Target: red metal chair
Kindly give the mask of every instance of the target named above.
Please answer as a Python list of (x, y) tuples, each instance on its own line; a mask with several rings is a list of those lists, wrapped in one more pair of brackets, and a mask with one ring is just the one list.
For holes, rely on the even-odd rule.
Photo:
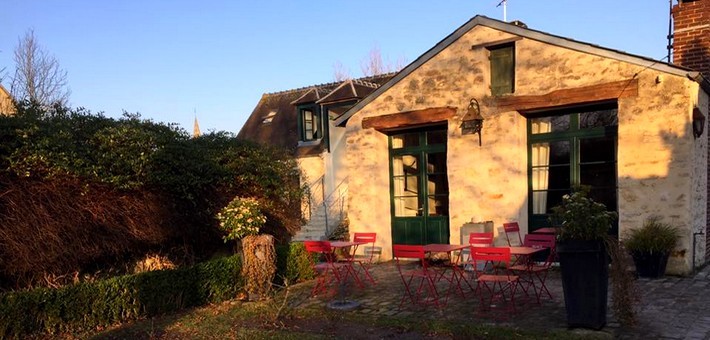
[[(479, 233), (470, 233), (468, 242), (470, 246), (477, 247), (492, 247), (494, 242), (494, 236), (492, 232), (481, 232)], [(462, 263), (465, 270), (470, 270), (474, 264), (473, 260), (470, 256), (469, 249), (465, 249), (464, 255), (468, 255), (468, 257), (463, 257)]]
[(304, 241), (305, 250), (309, 253), (312, 267), (317, 274), (317, 281), (311, 292), (311, 297), (322, 293), (326, 293), (330, 285), (335, 282), (339, 283), (346, 277), (347, 264), (343, 263), (338, 263), (329, 241)]
[[(399, 245), (395, 244), (393, 247), (393, 255), (399, 273), (405, 288), (405, 292), (402, 297), (399, 307), (401, 308), (407, 297), (412, 304), (432, 304), (440, 308), (439, 299), (439, 295), (436, 289), (435, 282), (435, 273), (428, 268), (423, 246), (419, 245)], [(407, 262), (413, 262), (410, 260), (416, 260), (419, 265), (414, 269), (406, 269)], [(413, 284), (418, 280), (418, 287), (413, 292)]]
[(509, 246), (519, 246), (523, 244), (521, 236), (518, 222), (509, 222), (503, 224), (503, 227), (508, 245)]
[[(363, 271), (367, 279), (374, 285), (376, 284), (370, 272), (370, 267), (373, 262), (375, 254), (379, 253), (376, 249), (375, 245), (377, 234), (373, 232), (369, 233), (358, 233), (354, 233), (353, 240), (355, 242), (367, 242), (364, 248), (363, 255), (354, 254), (353, 261), (358, 263), (360, 267)], [(358, 269), (358, 274), (360, 271)]]
[[(472, 266), (476, 272), (476, 289), (479, 293), (482, 310), (490, 310), (494, 299), (499, 298), (506, 301), (506, 292), (510, 292), (510, 303), (507, 303), (510, 311), (515, 312), (515, 293), (519, 280), (519, 276), (513, 274), (510, 270), (511, 255), (510, 248), (504, 247), (470, 247), (471, 255), (475, 264), (483, 262), (483, 269), (479, 269), (477, 265)], [(491, 296), (486, 305), (483, 288)]]
[[(539, 305), (543, 290), (551, 299), (552, 296), (545, 284), (547, 275), (556, 257), (556, 244), (555, 235), (547, 234), (527, 234), (523, 244), (527, 247), (545, 248), (549, 249), (548, 255), (542, 264), (535, 263), (532, 259), (528, 259), (525, 263), (517, 264), (511, 267), (511, 270), (519, 272), (527, 277), (523, 280), (528, 286), (523, 285), (522, 288), (527, 294), (528, 287), (532, 287)], [(535, 278), (540, 284), (540, 288), (536, 289)]]
[(493, 241), (494, 237), (492, 232), (484, 233), (469, 233), (469, 243), (471, 246), (484, 247), (489, 247), (493, 246)]

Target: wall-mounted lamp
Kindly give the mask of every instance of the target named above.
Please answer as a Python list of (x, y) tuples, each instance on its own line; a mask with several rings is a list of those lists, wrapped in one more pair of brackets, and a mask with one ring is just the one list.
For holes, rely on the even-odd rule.
[(479, 137), (479, 146), (483, 145), (482, 144), (481, 139), (481, 132), (483, 125), (484, 119), (480, 113), (480, 107), (478, 101), (474, 98), (472, 98), (468, 107), (467, 113), (463, 116), (462, 121), (461, 127), (462, 131), (462, 135), (478, 133)]
[(706, 120), (706, 118), (702, 113), (699, 108), (695, 107), (693, 110), (692, 124), (693, 132), (694, 137), (697, 138), (701, 136), (703, 134)]

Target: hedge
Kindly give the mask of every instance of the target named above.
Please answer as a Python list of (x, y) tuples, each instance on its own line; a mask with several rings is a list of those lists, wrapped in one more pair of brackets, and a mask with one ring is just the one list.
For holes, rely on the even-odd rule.
[(39, 332), (53, 333), (74, 330), (86, 330), (144, 317), (233, 298), (243, 285), (240, 275), (241, 261), (237, 255), (198, 264), (194, 266), (173, 270), (156, 271), (124, 276), (88, 283), (82, 283), (57, 289), (41, 288), (33, 290), (0, 294), (0, 338), (17, 337), (23, 334)]
[[(234, 298), (237, 292), (243, 288), (243, 281), (240, 275), (241, 263), (239, 256), (234, 255), (175, 270), (154, 271), (93, 282), (81, 283), (56, 289), (44, 288), (0, 294), (0, 339), (41, 332), (51, 333), (86, 330), (178, 310)], [(277, 278), (282, 284), (285, 279), (291, 284), (304, 281), (316, 277), (302, 242), (294, 242), (289, 244), (276, 246), (277, 258)]]
[(277, 265), (277, 271), (276, 280), (278, 284), (282, 284), (286, 279), (290, 285), (292, 284), (311, 279), (315, 277), (315, 273), (312, 268), (311, 262), (302, 242), (294, 242), (284, 245), (276, 245)]

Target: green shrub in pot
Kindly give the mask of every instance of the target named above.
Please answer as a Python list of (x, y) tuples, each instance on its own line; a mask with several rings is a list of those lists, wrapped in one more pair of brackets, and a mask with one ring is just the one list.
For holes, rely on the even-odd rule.
[(642, 277), (656, 278), (662, 276), (665, 272), (666, 267), (669, 255), (675, 247), (680, 237), (680, 231), (668, 223), (664, 222), (660, 216), (651, 216), (645, 220), (642, 228), (632, 229), (624, 236), (624, 244), (626, 248), (631, 254), (634, 260), (636, 266), (637, 274)]

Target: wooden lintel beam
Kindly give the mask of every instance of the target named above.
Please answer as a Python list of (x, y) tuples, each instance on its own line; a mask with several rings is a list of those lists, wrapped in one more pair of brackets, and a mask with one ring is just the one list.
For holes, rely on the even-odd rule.
[(558, 90), (542, 95), (530, 95), (501, 97), (495, 99), (497, 108), (501, 111), (526, 111), (563, 106), (604, 101), (627, 97), (634, 97), (638, 95), (638, 80), (633, 78), (625, 80), (575, 88)]
[(362, 124), (363, 129), (373, 128), (377, 130), (386, 130), (434, 123), (446, 121), (457, 113), (457, 109), (453, 107), (439, 107), (389, 114), (373, 117), (367, 117), (363, 119)]

